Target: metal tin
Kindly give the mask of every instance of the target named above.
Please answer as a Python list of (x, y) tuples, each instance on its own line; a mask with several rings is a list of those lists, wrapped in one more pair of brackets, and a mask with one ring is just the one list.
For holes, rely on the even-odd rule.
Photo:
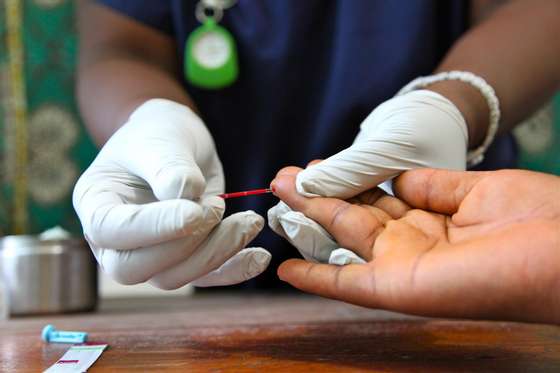
[(9, 315), (21, 315), (42, 314), (94, 310), (98, 298), (97, 289), (97, 269), (94, 258), (86, 242), (82, 239), (75, 238), (60, 240), (40, 240), (35, 236), (7, 236), (0, 239), (0, 269), (5, 301)]

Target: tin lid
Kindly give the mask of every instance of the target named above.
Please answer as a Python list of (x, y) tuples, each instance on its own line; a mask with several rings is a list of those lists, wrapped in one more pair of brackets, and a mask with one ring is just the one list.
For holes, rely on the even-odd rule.
[(36, 235), (8, 235), (0, 238), (0, 250), (6, 251), (17, 250), (21, 255), (24, 251), (46, 249), (55, 249), (55, 251), (62, 251), (77, 248), (88, 248), (87, 242), (83, 238), (72, 236), (70, 238), (62, 239), (54, 239), (42, 240)]

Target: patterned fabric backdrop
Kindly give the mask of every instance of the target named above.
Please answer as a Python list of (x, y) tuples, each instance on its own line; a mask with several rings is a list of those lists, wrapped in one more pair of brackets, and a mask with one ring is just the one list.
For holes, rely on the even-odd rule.
[(560, 94), (558, 94), (552, 102), (534, 115), (534, 116), (515, 129), (514, 133), (520, 147), (521, 151), (520, 167), (552, 173), (560, 176)]
[(0, 93), (0, 176), (0, 235), (19, 233), (36, 233), (55, 225), (60, 225), (69, 230), (79, 233), (80, 227), (71, 205), (71, 191), (80, 171), (92, 161), (96, 149), (88, 138), (78, 117), (74, 95), (74, 76), (77, 42), (74, 14), (75, 0), (3, 0), (0, 12), (0, 74), (1, 78)]
[[(86, 134), (78, 116), (74, 95), (74, 72), (76, 64), (76, 29), (74, 23), (75, 0), (2, 0), (0, 13), (0, 235), (20, 233), (36, 233), (55, 225), (60, 225), (73, 232), (80, 232), (80, 227), (71, 205), (72, 186), (80, 173), (92, 160), (96, 151)], [(522, 166), (560, 174), (560, 98), (516, 131), (522, 151)]]

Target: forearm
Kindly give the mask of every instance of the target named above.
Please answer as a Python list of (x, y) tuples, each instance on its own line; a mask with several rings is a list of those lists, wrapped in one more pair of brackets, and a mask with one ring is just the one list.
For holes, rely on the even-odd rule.
[[(495, 90), (500, 101), (502, 116), (500, 127), (501, 133), (507, 131), (537, 109), (560, 87), (560, 45), (557, 39), (560, 34), (560, 2), (556, 0), (518, 0), (505, 5), (499, 9), (484, 22), (475, 27), (456, 43), (436, 71), (462, 70), (472, 72), (484, 78)], [(470, 148), (480, 144), (486, 133), (488, 122), (488, 109), (484, 99), (475, 89), (458, 82), (447, 82), (435, 84), (429, 88), (446, 96), (457, 105), (465, 117), (469, 128)]]
[(82, 69), (78, 83), (78, 96), (81, 113), (89, 132), (97, 144), (102, 145), (125, 122), (132, 111), (138, 106), (150, 98), (166, 98), (193, 107), (192, 102), (176, 78), (160, 68), (144, 62), (131, 58), (117, 57), (119, 58), (103, 59)]
[(192, 103), (177, 78), (180, 73), (175, 40), (171, 36), (121, 15), (95, 2), (84, 1), (79, 3), (78, 14), (78, 21), (80, 40), (77, 94), (82, 116), (89, 131), (95, 142), (101, 145), (124, 123), (135, 108), (150, 98), (164, 98), (176, 101), (193, 107)]

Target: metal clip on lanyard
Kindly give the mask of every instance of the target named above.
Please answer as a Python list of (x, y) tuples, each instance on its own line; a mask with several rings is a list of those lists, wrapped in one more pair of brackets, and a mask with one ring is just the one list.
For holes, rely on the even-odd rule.
[(225, 10), (235, 5), (236, 0), (200, 0), (196, 6), (195, 14), (197, 19), (201, 24), (188, 36), (185, 47), (184, 70), (185, 76), (188, 82), (197, 87), (209, 89), (217, 89), (225, 87), (235, 82), (238, 76), (238, 64), (236, 43), (230, 32), (218, 24), (222, 18)]

